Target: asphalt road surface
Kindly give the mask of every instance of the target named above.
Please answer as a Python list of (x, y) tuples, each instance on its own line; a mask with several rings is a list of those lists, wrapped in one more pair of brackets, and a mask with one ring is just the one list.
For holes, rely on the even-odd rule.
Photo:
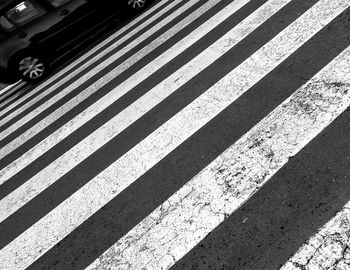
[(118, 269), (210, 269), (280, 269), (284, 270), (321, 269), (350, 269), (350, 50), (350, 0), (163, 0), (92, 48), (42, 83), (34, 86), (19, 83), (0, 92), (0, 270), (30, 269), (87, 270)]

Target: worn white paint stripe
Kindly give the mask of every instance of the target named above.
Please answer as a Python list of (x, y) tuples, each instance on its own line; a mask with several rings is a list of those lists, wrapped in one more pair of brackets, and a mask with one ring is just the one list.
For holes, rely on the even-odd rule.
[[(0, 171), (0, 184), (2, 184), (15, 174), (69, 135), (128, 91), (141, 82), (163, 65), (167, 63), (177, 55), (185, 50), (239, 9), (250, 0), (237, 0), (229, 5), (180, 41), (171, 48), (121, 84), (96, 103), (91, 106), (79, 115), (49, 136), (18, 159)], [(175, 87), (181, 83), (185, 83), (191, 76), (182, 79), (178, 78), (178, 82), (174, 83), (174, 81), (168, 82), (175, 76), (179, 77), (179, 71), (175, 75), (161, 83), (157, 88), (162, 88), (158, 97), (169, 95), (171, 91), (175, 91)], [(95, 150), (112, 137), (106, 134), (95, 139), (93, 134), (89, 139), (95, 141), (85, 150), (94, 148)], [(241, 27), (242, 34), (236, 31), (235, 36), (240, 40), (252, 29), (243, 23)], [(121, 130), (130, 124), (130, 120), (126, 119), (117, 125), (118, 128), (114, 127), (114, 136)], [(70, 162), (65, 162), (67, 170), (69, 166), (73, 166), (85, 158), (82, 154), (80, 158), (76, 158), (70, 157)], [(201, 66), (190, 67), (188, 74), (193, 76), (201, 70)], [(215, 54), (208, 58), (209, 62), (214, 56), (218, 57), (215, 48), (222, 47), (223, 45), (218, 44), (208, 51)], [(149, 101), (151, 105), (159, 101), (159, 97)], [(140, 106), (136, 111), (141, 111), (141, 115), (147, 111)], [(204, 65), (206, 64), (202, 57), (199, 61)], [(136, 121), (136, 112), (132, 113)], [(254, 22), (251, 22), (250, 27), (254, 27)], [(225, 40), (225, 45), (231, 44)], [(165, 91), (164, 84), (167, 84)], [(147, 94), (146, 99), (151, 95)], [(75, 99), (71, 102), (76, 103)], [(103, 127), (98, 130), (105, 129)], [(229, 49), (230, 45), (226, 48)], [(129, 110), (135, 110), (131, 108)], [(61, 171), (56, 172), (61, 173)]]
[(86, 269), (124, 269), (125, 264), (130, 269), (168, 269), (199, 243), (209, 233), (235, 211), (267, 182), (290, 158), (296, 154), (350, 105), (350, 47), (310, 81), (298, 90), (240, 139), (141, 222), (130, 231), (91, 265)]
[[(10, 89), (8, 93), (5, 94), (2, 98), (0, 102), (0, 110), (2, 110), (6, 106), (15, 100), (21, 95), (24, 93), (22, 92), (26, 92), (28, 91), (28, 87), (25, 87), (25, 83), (24, 82), (20, 82), (12, 87), (12, 89)], [(23, 88), (20, 90), (18, 89)], [(13, 96), (10, 96), (11, 95)]]
[[(142, 30), (144, 31), (144, 28), (156, 20), (178, 4), (185, 0), (178, 1), (172, 0), (161, 0), (154, 4), (148, 9), (135, 18), (134, 18), (124, 26), (92, 48), (87, 52), (76, 60), (41, 84), (40, 87), (42, 88), (46, 86), (50, 83), (66, 73), (66, 72), (71, 71), (60, 81), (60, 85), (70, 79), (80, 71), (88, 66), (89, 66), (116, 47), (129, 38)], [(117, 39), (117, 42), (112, 44), (95, 56), (90, 60), (82, 64), (88, 57), (95, 53), (104, 46), (110, 42)], [(162, 7), (163, 9), (161, 11), (154, 15), (146, 21), (139, 25), (138, 24), (144, 19), (157, 9)], [(130, 31), (130, 27), (131, 28), (135, 26), (137, 26), (134, 30)], [(124, 33), (130, 32), (124, 37), (119, 36), (126, 34)]]
[(25, 83), (21, 81), (18, 82), (14, 84), (10, 85), (0, 90), (0, 109), (2, 105), (2, 103), (5, 99), (7, 97), (15, 92), (21, 87), (25, 85)]
[[(120, 44), (141, 31), (151, 23), (175, 6), (184, 0), (174, 0), (159, 12), (141, 24), (131, 31), (129, 29), (134, 26), (161, 6), (171, 0), (163, 0), (156, 4), (116, 32), (84, 54), (76, 60), (50, 78), (42, 83), (25, 96), (18, 101), (19, 104), (40, 91), (50, 83), (66, 73), (66, 72), (71, 71), (67, 74), (51, 87), (37, 97), (30, 103), (24, 106), (22, 106), (20, 110), (13, 112), (9, 118), (10, 119), (21, 113), (24, 109), (38, 101), (53, 91), (58, 87), (72, 78), (88, 66), (91, 65), (105, 54), (109, 52), (119, 44)], [(114, 39), (116, 39), (116, 42), (85, 63), (83, 63), (86, 59)], [(16, 104), (15, 104), (4, 111), (0, 112), (0, 116), (14, 108)], [(123, 37), (117, 38), (122, 35), (126, 35)], [(0, 124), (1, 126), (3, 123), (1, 119)]]
[[(10, 103), (15, 101), (20, 95), (23, 95), (23, 93), (28, 92), (29, 86), (26, 86), (25, 88), (25, 83), (24, 83), (14, 89), (13, 92), (17, 92), (16, 91), (18, 92), (12, 95), (12, 96), (5, 99), (4, 97), (4, 101), (1, 101), (0, 106), (0, 110), (6, 106)], [(22, 87), (24, 87), (20, 90), (17, 90)]]
[[(0, 201), (0, 222), (16, 211), (26, 203), (73, 168), (98, 149), (113, 138), (163, 100), (197, 74), (211, 64), (257, 28), (291, 0), (277, 0), (268, 2), (249, 16), (247, 18), (204, 51), (169, 77), (163, 81), (119, 114), (113, 118), (74, 147), (37, 174), (20, 187)], [(240, 1), (240, 5), (232, 4), (227, 7), (202, 25), (200, 27), (201, 31), (207, 31), (229, 16), (236, 10), (248, 1)], [(36, 148), (42, 151), (41, 143)], [(2, 181), (9, 177), (5, 174)], [(29, 159), (33, 162), (33, 156)]]
[[(95, 74), (100, 70), (107, 66), (112, 62), (116, 60), (130, 50), (168, 23), (194, 4), (200, 0), (191, 1), (183, 6), (153, 27), (145, 31), (144, 28), (156, 19), (168, 11), (169, 9), (182, 2), (184, 0), (176, 0), (170, 4), (170, 5), (142, 24), (129, 33), (119, 39), (113, 44), (85, 63), (74, 68), (69, 75), (66, 76), (56, 83), (34, 98), (17, 110), (0, 120), (0, 126), (7, 122), (44, 97), (55, 90), (61, 85), (80, 72), (85, 68), (92, 65), (103, 56), (142, 30), (144, 32), (141, 36), (131, 42), (111, 57), (95, 67), (90, 71), (68, 86), (66, 88), (62, 93), (57, 95), (46, 102), (46, 106), (42, 106), (31, 113), (29, 119), (26, 118), (16, 124), (18, 127), (31, 119), (36, 115), (51, 105), (76, 88)], [(34, 94), (41, 90), (44, 86), (48, 84), (50, 80), (41, 85), (32, 92)], [(126, 32), (123, 27), (122, 31), (118, 31), (116, 35), (113, 35), (114, 38), (122, 32)], [(65, 68), (64, 71), (58, 73), (54, 78), (58, 77), (61, 73), (66, 72)], [(84, 61), (79, 59), (71, 65)], [(0, 139), (5, 136), (1, 133), (0, 133)], [(28, 94), (25, 98), (29, 98)], [(83, 58), (86, 58), (85, 54)], [(13, 130), (16, 127), (12, 127)]]
[[(0, 89), (0, 97), (1, 99), (1, 95), (5, 93), (9, 90), (15, 85), (13, 84), (11, 84), (4, 87), (5, 88)], [(3, 87), (4, 84), (0, 84), (0, 87)]]
[[(1, 95), (5, 94), (6, 92), (10, 90), (10, 89), (16, 85), (17, 85), (18, 82), (13, 84), (8, 85), (7, 84), (4, 88), (0, 89), (0, 97), (1, 99)], [(3, 87), (4, 85), (5, 84), (1, 84), (0, 82), (0, 87)]]
[(5, 99), (5, 98), (1, 101), (0, 102), (0, 110), (13, 101), (19, 96), (23, 93), (17, 92), (19, 93), (17, 93), (10, 97)]
[(288, 261), (285, 265), (280, 268), (282, 270), (298, 270), (303, 269), (307, 270), (318, 269), (322, 270), (333, 269), (345, 270), (350, 269), (350, 251), (349, 247), (350, 243), (350, 237), (349, 233), (350, 229), (350, 202), (348, 202), (339, 213), (325, 225), (313, 236), (304, 243), (295, 254)]
[[(191, 23), (196, 19), (219, 3), (222, 0), (210, 0), (163, 34), (154, 40), (144, 48), (134, 54), (118, 66), (112, 73), (107, 75), (108, 78), (104, 77), (99, 80), (102, 84), (96, 84), (86, 89), (80, 94), (70, 100), (51, 114), (46, 117), (33, 126), (8, 144), (1, 149), (0, 150), (0, 158), (3, 158), (14, 150), (22, 145), (45, 128), (51, 124), (88, 97), (99, 89), (104, 84), (116, 77), (126, 70), (166, 41)], [(53, 142), (49, 145), (57, 144), (57, 142)], [(250, 0), (243, 0), (246, 2)]]
[[(19, 236), (0, 251), (0, 268), (7, 269), (21, 269), (27, 267), (53, 246), (61, 240), (133, 182), (178, 146), (190, 136), (228, 106), (237, 98), (277, 66), (314, 34), (343, 11), (350, 5), (343, 0), (320, 0), (318, 3), (247, 60), (217, 83), (201, 96), (158, 129), (79, 190)], [(341, 101), (338, 108), (345, 102)], [(323, 115), (322, 119), (328, 119)]]

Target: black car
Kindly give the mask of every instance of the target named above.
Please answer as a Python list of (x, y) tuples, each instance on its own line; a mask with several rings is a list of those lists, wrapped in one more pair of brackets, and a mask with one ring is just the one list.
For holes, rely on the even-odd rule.
[(149, 5), (151, 0), (0, 0), (0, 81), (7, 83), (13, 82), (21, 78), (27, 81), (37, 81), (45, 77), (49, 71), (52, 64), (59, 59), (70, 53), (88, 40), (107, 25), (120, 19), (126, 19), (134, 15), (144, 9)]

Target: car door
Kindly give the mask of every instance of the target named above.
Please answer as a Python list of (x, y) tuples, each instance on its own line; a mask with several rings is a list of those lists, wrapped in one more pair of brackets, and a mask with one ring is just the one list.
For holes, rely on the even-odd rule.
[(55, 22), (45, 29), (45, 31), (40, 32), (31, 38), (31, 41), (34, 46), (41, 48), (44, 50), (48, 50), (53, 53), (59, 53), (60, 51), (68, 49), (68, 47), (73, 45), (77, 41), (79, 37), (88, 28), (82, 27), (82, 20), (87, 21), (86, 16), (89, 15), (85, 13), (83, 17), (81, 10), (87, 10), (86, 6), (88, 1), (84, 0), (41, 0), (41, 4), (47, 8), (49, 17)]
[(56, 52), (62, 53), (62, 51), (66, 51), (87, 39), (96, 29), (102, 26), (103, 22), (116, 12), (110, 8), (111, 1), (107, 0), (102, 1), (92, 0), (41, 0), (46, 2), (53, 10), (51, 16), (56, 18), (57, 23), (39, 36), (35, 37), (37, 43), (44, 47), (54, 48), (55, 53)]

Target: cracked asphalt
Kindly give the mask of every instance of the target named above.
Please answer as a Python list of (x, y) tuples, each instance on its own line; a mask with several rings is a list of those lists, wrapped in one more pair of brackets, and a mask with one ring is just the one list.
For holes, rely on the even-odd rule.
[[(140, 20), (146, 27), (137, 22), (129, 30), (115, 36), (80, 63), (77, 59), (42, 84), (22, 87), (20, 95), (1, 107), (0, 126), (0, 269), (101, 270), (110, 269), (175, 270), (350, 270), (350, 10), (348, 0), (197, 0), (170, 0)], [(148, 22), (158, 11), (164, 14)]]

